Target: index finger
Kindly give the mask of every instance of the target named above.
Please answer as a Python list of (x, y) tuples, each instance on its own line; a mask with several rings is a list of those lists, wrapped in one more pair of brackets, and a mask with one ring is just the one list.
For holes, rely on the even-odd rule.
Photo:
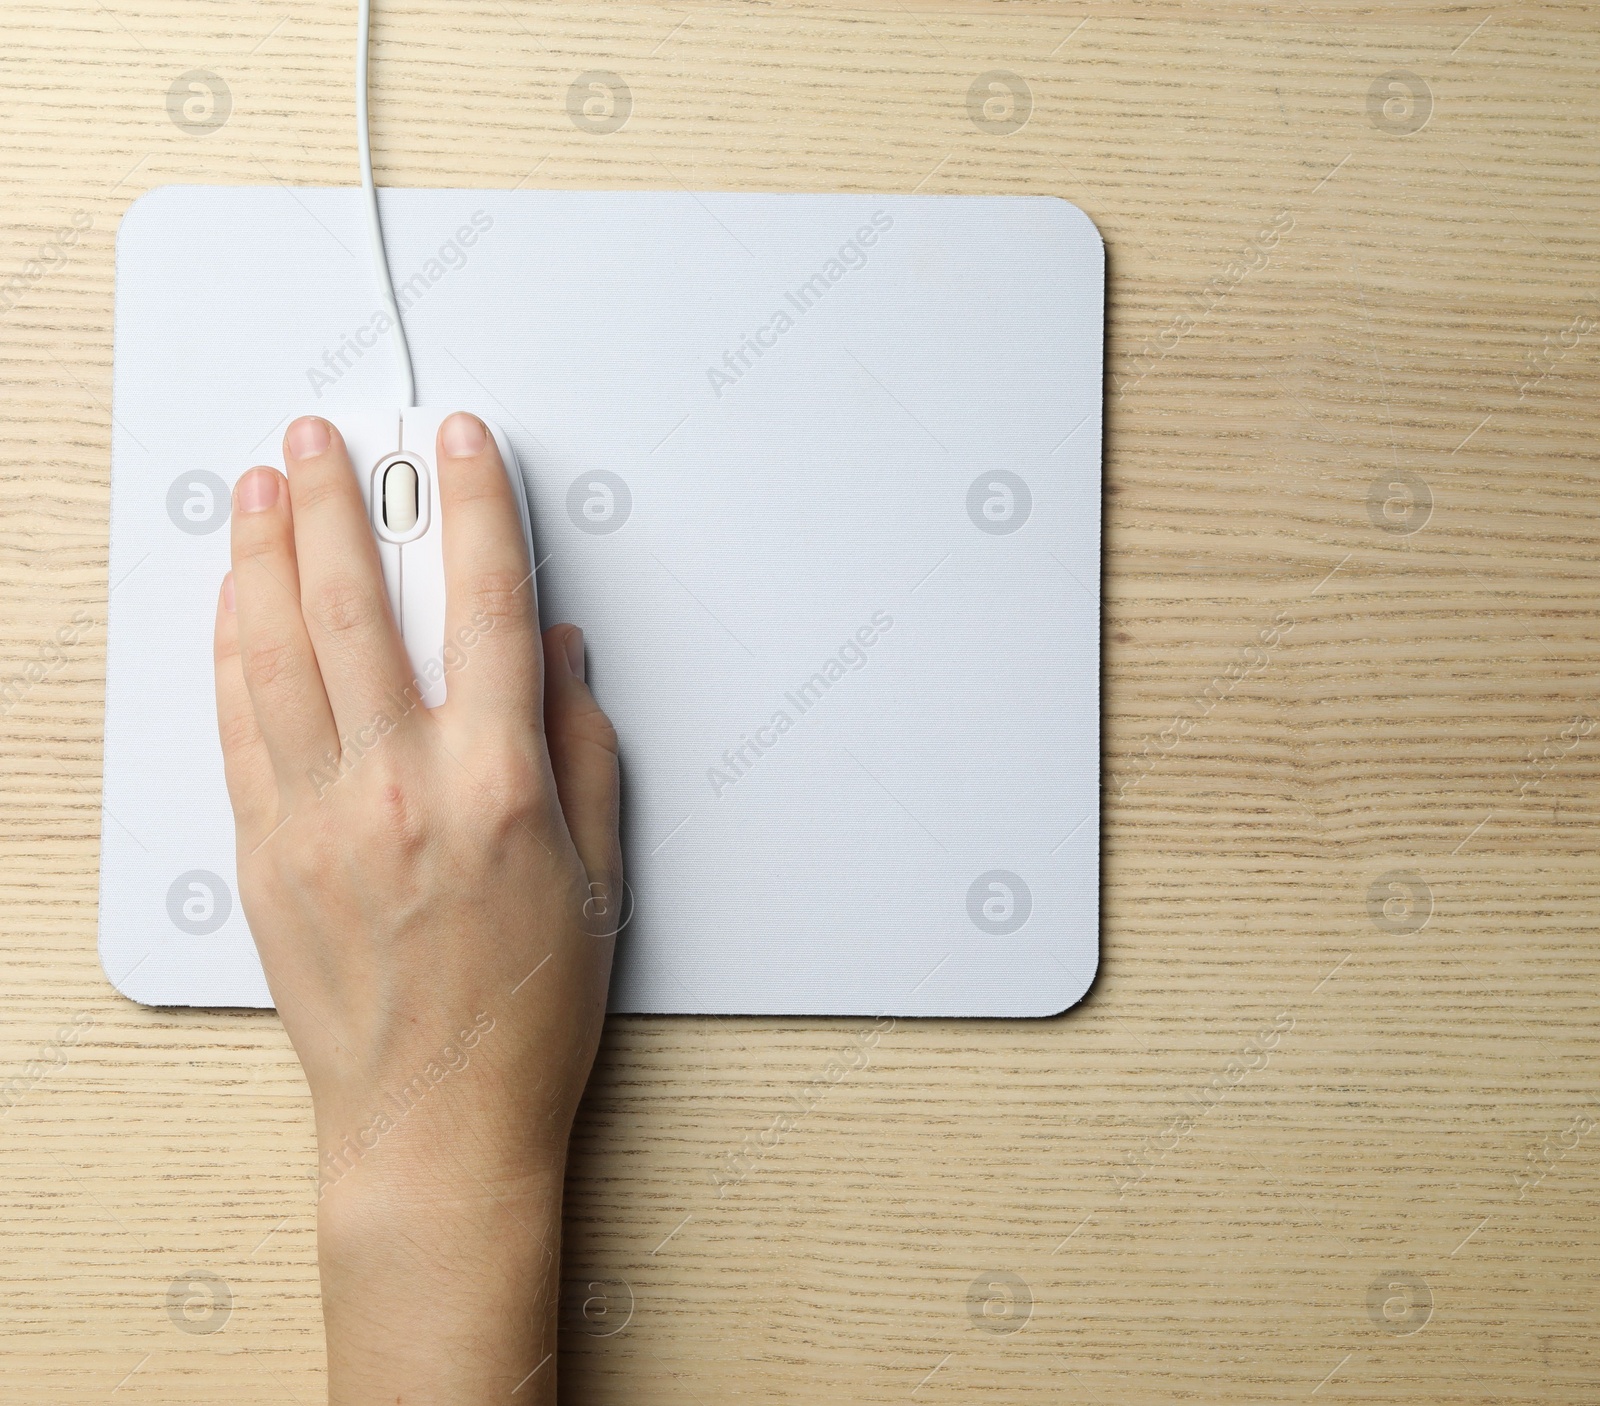
[(411, 682), (409, 664), (391, 610), (376, 543), (356, 471), (340, 430), (327, 420), (308, 415), (291, 423), (284, 441), (303, 609), (327, 694), (341, 735), (365, 724)]

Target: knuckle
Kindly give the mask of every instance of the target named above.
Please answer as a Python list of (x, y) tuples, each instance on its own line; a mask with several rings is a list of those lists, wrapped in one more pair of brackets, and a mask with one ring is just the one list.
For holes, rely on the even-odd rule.
[(583, 746), (592, 747), (615, 756), (619, 753), (618, 732), (606, 713), (597, 707), (571, 712), (562, 717), (559, 724), (560, 741), (568, 746)]
[(319, 806), (308, 809), (301, 808), (295, 825), (287, 828), (293, 834), (283, 837), (290, 842), (275, 847), (275, 861), (296, 889), (312, 895), (323, 894), (334, 879), (334, 867), (328, 863), (329, 856), (340, 852), (349, 842), (348, 830), (328, 808)]
[(260, 731), (253, 711), (240, 711), (219, 720), (219, 737), (221, 748), (225, 755), (239, 753), (256, 745), (260, 738)]
[(485, 758), (479, 776), (496, 818), (519, 825), (543, 811), (549, 803), (550, 785), (542, 761), (528, 751), (508, 745)]
[(236, 532), (232, 545), (232, 558), (235, 569), (236, 586), (238, 590), (238, 569), (241, 564), (261, 561), (263, 559), (283, 556), (286, 552), (287, 532), (277, 523), (264, 523), (259, 526), (242, 527)]
[(467, 578), (464, 588), (468, 613), (475, 617), (480, 616), (495, 624), (516, 622), (525, 619), (528, 613), (531, 593), (526, 589), (527, 573), (505, 569), (492, 568), (477, 570)]
[(451, 462), (449, 470), (440, 477), (441, 492), (449, 503), (456, 506), (463, 506), (487, 500), (500, 501), (510, 497), (505, 473), (500, 464), (485, 453), (472, 460)]
[(297, 651), (287, 642), (275, 640), (262, 640), (241, 649), (241, 663), (247, 684), (253, 691), (269, 690), (281, 682), (292, 678), (298, 671)]
[[(374, 876), (385, 876), (405, 886), (405, 876), (420, 873), (423, 855), (433, 841), (438, 820), (437, 808), (428, 804), (425, 784), (375, 754), (352, 761), (348, 755), (330, 754), (318, 772), (317, 800), (337, 802), (310, 806), (311, 824), (303, 856), (309, 872), (304, 876), (310, 884), (341, 881), (339, 867), (328, 864), (328, 856), (360, 854), (363, 866)], [(356, 788), (347, 792), (342, 784), (346, 780)], [(399, 891), (390, 884), (391, 897)]]
[(336, 635), (368, 629), (381, 617), (378, 598), (371, 589), (349, 576), (335, 576), (321, 584), (317, 591), (317, 616), (319, 624), (328, 632)]
[(354, 479), (340, 472), (337, 466), (306, 467), (290, 476), (292, 501), (295, 511), (303, 513), (313, 513), (346, 497), (354, 487)]
[(382, 850), (393, 858), (403, 861), (417, 857), (427, 847), (432, 833), (430, 815), (416, 787), (392, 768), (386, 768), (377, 779), (370, 821)]

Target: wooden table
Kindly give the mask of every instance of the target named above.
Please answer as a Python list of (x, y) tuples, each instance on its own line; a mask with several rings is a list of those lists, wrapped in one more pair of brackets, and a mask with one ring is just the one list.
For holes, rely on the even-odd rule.
[[(565, 1396), (573, 1402), (1593, 1402), (1600, 1398), (1595, 904), (1600, 653), (1591, 578), (1600, 549), (1600, 281), (1596, 261), (1600, 16), (1593, 5), (1034, 3), (607, 5), (415, 0), (378, 6), (374, 128), (379, 179), (389, 184), (1061, 194), (1093, 216), (1109, 243), (1104, 946), (1099, 984), (1067, 1017), (1035, 1023), (901, 1022), (773, 1148), (737, 1163), (864, 1022), (629, 1018), (613, 1022), (577, 1136), (570, 1181)], [(161, 182), (353, 183), (353, 3), (89, 0), (3, 9), (0, 294), (0, 750), (0, 1349), (7, 1402), (312, 1403), (323, 1396), (308, 1097), (273, 1014), (140, 1009), (111, 994), (95, 959), (114, 235), (129, 201)], [(619, 131), (581, 131), (567, 107), (578, 74), (620, 75), (633, 105)]]

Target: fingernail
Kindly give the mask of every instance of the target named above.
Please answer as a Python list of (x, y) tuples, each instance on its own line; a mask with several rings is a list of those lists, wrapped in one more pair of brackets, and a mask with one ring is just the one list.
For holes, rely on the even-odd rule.
[(325, 451), (331, 443), (327, 422), (317, 417), (307, 416), (296, 420), (288, 429), (286, 440), (291, 455), (298, 459), (314, 457)]
[(564, 642), (565, 651), (569, 667), (574, 677), (580, 681), (585, 680), (584, 646), (583, 631), (578, 627), (574, 626), (567, 631)]
[(441, 430), (441, 440), (446, 453), (454, 457), (471, 457), (483, 451), (487, 441), (486, 431), (482, 423), (477, 417), (464, 413), (457, 413), (450, 416), (444, 423)]
[(262, 511), (270, 508), (277, 502), (279, 490), (279, 476), (275, 471), (265, 468), (254, 468), (245, 474), (240, 480), (236, 490), (239, 511), (247, 513)]
[(235, 613), (234, 581), (231, 571), (225, 574), (222, 590), (222, 599), (225, 610), (229, 613)]

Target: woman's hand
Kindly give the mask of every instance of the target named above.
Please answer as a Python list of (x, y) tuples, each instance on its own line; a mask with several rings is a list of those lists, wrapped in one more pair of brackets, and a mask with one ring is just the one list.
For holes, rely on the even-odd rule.
[(553, 1401), (560, 1195), (568, 1134), (598, 1043), (621, 896), (616, 735), (584, 682), (582, 632), (568, 625), (539, 634), (533, 573), (516, 506), (493, 439), (474, 416), (454, 415), (440, 428), (437, 461), (447, 588), (446, 702), (428, 710), (394, 622), (362, 496), (339, 432), (318, 418), (296, 420), (284, 438), (288, 477), (256, 467), (237, 483), (232, 516), (232, 571), (224, 583), (215, 632), (219, 726), (236, 825), (240, 895), (276, 1005), (311, 1085), (319, 1149), (318, 1227), (332, 1403), (404, 1402)]

